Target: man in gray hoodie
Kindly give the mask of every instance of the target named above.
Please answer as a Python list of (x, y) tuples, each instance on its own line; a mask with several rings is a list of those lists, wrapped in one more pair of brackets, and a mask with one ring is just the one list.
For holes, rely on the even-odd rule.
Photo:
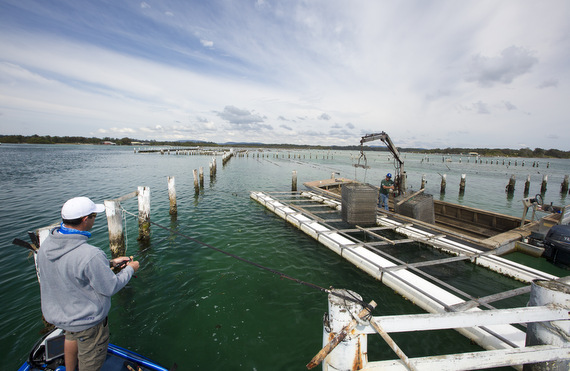
[[(80, 371), (99, 370), (105, 361), (109, 339), (109, 330), (107, 324), (107, 317), (111, 304), (111, 296), (124, 287), (139, 268), (139, 263), (127, 257), (120, 257), (109, 261), (102, 250), (87, 243), (96, 215), (106, 210), (103, 204), (94, 204), (88, 197), (78, 197), (68, 200), (63, 206), (61, 212), (63, 221), (60, 227), (51, 230), (46, 240), (42, 243), (37, 255), (37, 262), (40, 281), (42, 311), (46, 321), (65, 331), (65, 362), (67, 370), (74, 371), (78, 360)], [(116, 275), (110, 268), (126, 266)]]

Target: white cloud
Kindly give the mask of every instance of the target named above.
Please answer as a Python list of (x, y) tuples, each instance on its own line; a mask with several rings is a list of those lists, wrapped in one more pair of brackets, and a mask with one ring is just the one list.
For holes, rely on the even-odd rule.
[(535, 57), (533, 52), (527, 50), (521, 47), (512, 46), (503, 50), (498, 57), (486, 57), (479, 54), (472, 58), (467, 77), (467, 81), (477, 82), (482, 86), (489, 87), (496, 83), (511, 84), (515, 78), (530, 72), (531, 68), (538, 63), (538, 58)]
[[(173, 3), (155, 2), (113, 2), (112, 11), (92, 1), (87, 12), (79, 3), (69, 2), (66, 9), (34, 0), (13, 3), (18, 12), (8, 10), (0, 27), (0, 128), (3, 133), (61, 135), (60, 128), (73, 127), (74, 135), (100, 131), (122, 133), (128, 128), (136, 139), (199, 137), (214, 141), (262, 141), (270, 143), (293, 141), (305, 144), (357, 145), (362, 133), (387, 131), (396, 142), (435, 146), (439, 145), (501, 147), (517, 146), (527, 140), (519, 137), (539, 126), (560, 134), (536, 146), (569, 148), (570, 138), (567, 129), (570, 64), (570, 27), (564, 15), (570, 13), (570, 2), (554, 0), (538, 3), (526, 0), (493, 2), (469, 1), (407, 1), (402, 3), (355, 1), (348, 4), (342, 1), (238, 2)], [(17, 18), (22, 14), (39, 19), (33, 29)], [(509, 135), (488, 135), (498, 128)], [(70, 17), (65, 12), (75, 12), (79, 17)]]
[(214, 44), (213, 41), (205, 40), (201, 39), (203, 40), (200, 40), (201, 44), (205, 47), (212, 48)]

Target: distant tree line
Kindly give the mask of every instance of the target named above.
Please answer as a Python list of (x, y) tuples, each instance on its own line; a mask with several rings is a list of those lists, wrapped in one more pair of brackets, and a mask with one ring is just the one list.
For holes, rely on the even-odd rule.
[(100, 145), (106, 142), (111, 142), (117, 145), (131, 145), (134, 143), (143, 143), (154, 146), (168, 145), (177, 146), (217, 146), (217, 144), (208, 142), (202, 142), (182, 141), (178, 142), (164, 141), (143, 141), (126, 137), (122, 138), (116, 138), (106, 137), (102, 138), (90, 137), (90, 138), (74, 136), (44, 136), (34, 135), (30, 136), (16, 135), (0, 135), (0, 143), (27, 144), (87, 144)]
[[(219, 144), (211, 142), (193, 141), (146, 141), (128, 138), (112, 138), (108, 137), (102, 138), (91, 137), (91, 138), (72, 136), (44, 136), (34, 135), (30, 136), (16, 135), (0, 135), (0, 143), (31, 144), (90, 144), (99, 145), (105, 142), (111, 142), (117, 145), (129, 145), (142, 143), (154, 146), (205, 146), (209, 147), (224, 146), (234, 146), (256, 148), (305, 149), (334, 150), (361, 150), (361, 146), (330, 146), (308, 145), (282, 144), (244, 143), (233, 143)], [(514, 157), (537, 158), (560, 158), (565, 159), (570, 158), (570, 151), (563, 151), (556, 149), (548, 149), (536, 148), (532, 151), (530, 148), (512, 149), (466, 148), (425, 149), (421, 148), (397, 148), (403, 152), (451, 155), (467, 155), (471, 152), (476, 152), (478, 155), (488, 157)], [(389, 151), (385, 146), (364, 146), (363, 148), (368, 151)]]
[(418, 150), (420, 152), (425, 153), (448, 154), (467, 154), (470, 152), (475, 152), (481, 156), (490, 157), (514, 157), (537, 158), (570, 158), (570, 151), (563, 151), (556, 149), (548, 149), (536, 148), (532, 151), (530, 148), (512, 149), (499, 149), (477, 148), (470, 149), (462, 148), (446, 148), (444, 149)]

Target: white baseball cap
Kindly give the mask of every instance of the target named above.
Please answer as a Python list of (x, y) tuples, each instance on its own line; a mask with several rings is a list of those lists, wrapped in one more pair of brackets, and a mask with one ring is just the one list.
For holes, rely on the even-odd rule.
[(102, 204), (96, 204), (87, 197), (76, 197), (66, 201), (61, 210), (62, 219), (71, 220), (80, 218), (89, 215), (93, 213), (99, 213), (105, 211), (105, 206)]

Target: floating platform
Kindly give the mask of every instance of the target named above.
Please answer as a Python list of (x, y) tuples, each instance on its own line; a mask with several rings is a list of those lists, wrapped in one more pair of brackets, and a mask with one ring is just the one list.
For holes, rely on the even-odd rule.
[[(522, 224), (522, 219), (507, 215), (433, 199), (433, 206), (434, 218), (433, 222), (414, 218), (411, 213), (407, 216), (401, 214), (397, 216), (399, 220), (445, 234), (464, 241), (472, 243), (483, 249), (499, 249), (501, 254), (515, 250), (517, 246), (516, 242), (531, 235), (533, 231), (539, 228), (541, 221), (526, 221)], [(341, 192), (343, 185), (359, 183), (353, 180), (344, 178), (333, 178), (303, 183), (306, 187), (312, 191), (325, 197), (341, 201)], [(413, 199), (414, 195), (421, 196), (421, 191), (403, 198), (390, 198), (389, 203), (391, 210), (401, 209), (398, 204)]]
[[(496, 255), (498, 251), (485, 249), (473, 242), (448, 236), (435, 228), (405, 220), (391, 213), (387, 214), (377, 209), (377, 226), (367, 228), (356, 225), (343, 224), (340, 212), (342, 203), (338, 199), (314, 192), (309, 191), (297, 193), (277, 193), (251, 192), (250, 197), (268, 209), (395, 291), (430, 313), (440, 313), (462, 311), (480, 311), (479, 305), (492, 310), (491, 302), (530, 292), (530, 285), (483, 298), (477, 298), (441, 280), (422, 271), (420, 267), (446, 264), (462, 260), (471, 262), (526, 283), (531, 283), (534, 279), (557, 280), (558, 277), (507, 260)], [(457, 328), (459, 332), (486, 349), (505, 349), (525, 347), (525, 332), (512, 325), (494, 325), (485, 327)], [(420, 242), (453, 255), (447, 258), (411, 263), (407, 263), (383, 251), (382, 246), (413, 242)], [(390, 239), (379, 234), (384, 230), (391, 230), (406, 237), (399, 239)], [(332, 188), (341, 186), (344, 182), (333, 179), (329, 181), (319, 181), (319, 185)], [(368, 241), (354, 237), (358, 234), (369, 236)], [(330, 211), (321, 210), (318, 205), (329, 207)]]

